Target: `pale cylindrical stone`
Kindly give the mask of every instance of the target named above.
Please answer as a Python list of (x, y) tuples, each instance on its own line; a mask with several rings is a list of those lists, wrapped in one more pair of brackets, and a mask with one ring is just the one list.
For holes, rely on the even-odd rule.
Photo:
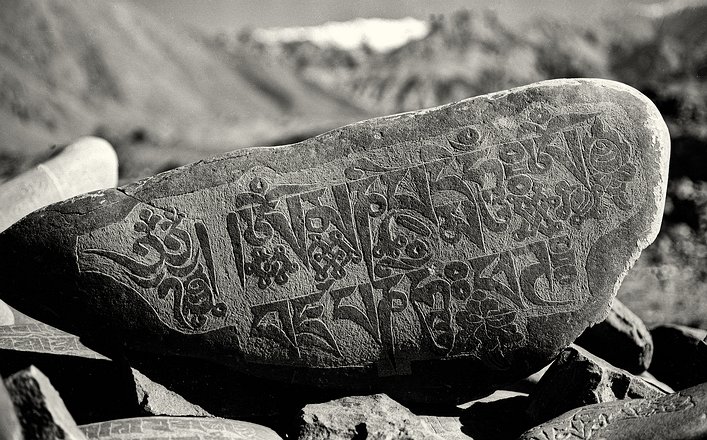
[(15, 319), (14, 314), (11, 308), (7, 305), (4, 302), (0, 301), (0, 325), (11, 325), (15, 323)]
[(95, 137), (82, 137), (65, 148), (60, 154), (14, 178), (0, 185), (0, 232), (6, 229), (26, 215), (47, 205), (84, 193), (116, 186), (118, 179), (118, 162), (116, 154), (111, 145), (105, 140)]

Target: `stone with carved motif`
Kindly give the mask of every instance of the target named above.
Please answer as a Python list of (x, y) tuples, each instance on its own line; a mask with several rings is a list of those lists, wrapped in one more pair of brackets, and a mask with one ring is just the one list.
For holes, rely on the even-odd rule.
[(0, 295), (12, 305), (83, 336), (140, 351), (177, 353), (224, 363), (262, 376), (319, 385), (354, 388), (386, 383), (390, 376), (413, 378), (427, 387), (443, 390), (458, 385), (480, 388), (523, 377), (546, 364), (591, 324), (602, 320), (624, 274), (659, 230), (667, 179), (669, 138), (666, 126), (651, 101), (633, 89), (617, 82), (579, 79), (542, 82), (434, 108), (359, 122), (289, 146), (245, 149), (173, 170), (118, 189), (92, 193), (37, 211), (0, 236)]
[(592, 439), (613, 440), (639, 439), (644, 440), (678, 440), (707, 438), (707, 382), (675, 393), (652, 399), (634, 399), (593, 404), (569, 411), (524, 433), (518, 440), (588, 440)]
[(79, 427), (88, 440), (169, 440), (178, 439), (201, 440), (281, 440), (280, 436), (270, 428), (252, 423), (221, 418), (205, 417), (170, 417), (159, 416), (155, 417), (134, 418), (114, 420), (84, 425)]

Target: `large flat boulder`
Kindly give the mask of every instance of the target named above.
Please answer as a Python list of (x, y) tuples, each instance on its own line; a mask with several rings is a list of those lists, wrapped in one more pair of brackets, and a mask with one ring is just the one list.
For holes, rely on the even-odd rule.
[(365, 386), (392, 375), (424, 378), (424, 383), (483, 387), (523, 377), (543, 366), (591, 324), (601, 321), (625, 273), (658, 232), (667, 182), (669, 135), (657, 110), (647, 98), (626, 85), (604, 80), (554, 80), (470, 99), (440, 107), (364, 121), (292, 145), (246, 149), (190, 165), (117, 189), (92, 193), (39, 210), (0, 235), (0, 295), (12, 305), (84, 337), (143, 351), (203, 357), (264, 376), (324, 385)]

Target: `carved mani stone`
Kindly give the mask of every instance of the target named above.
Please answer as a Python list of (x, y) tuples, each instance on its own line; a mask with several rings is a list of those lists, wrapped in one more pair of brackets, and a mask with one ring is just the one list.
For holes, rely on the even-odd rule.
[(546, 421), (568, 410), (590, 404), (630, 398), (647, 398), (665, 395), (664, 391), (641, 378), (610, 364), (579, 347), (573, 346), (564, 350), (547, 371), (530, 394), (530, 401), (527, 412), (533, 422), (538, 423)]
[(640, 374), (649, 368), (653, 354), (653, 341), (649, 332), (640, 318), (618, 300), (614, 299), (609, 314), (605, 320), (585, 330), (575, 343), (614, 365), (635, 374)]
[(670, 136), (657, 110), (647, 98), (628, 86), (604, 80), (554, 80), (457, 102), (441, 107), (364, 121), (288, 146), (245, 149), (177, 169), (118, 189), (92, 193), (39, 210), (0, 235), (0, 276), (3, 298), (21, 310), (34, 310), (46, 322), (75, 329), (75, 333), (139, 350), (204, 357), (272, 377), (330, 385), (355, 386), (389, 375), (421, 375), (431, 384), (440, 378), (480, 386), (520, 378), (541, 367), (591, 324), (602, 320), (624, 274), (659, 231), (667, 177)]
[(678, 440), (707, 438), (707, 383), (654, 399), (637, 399), (594, 404), (572, 410), (523, 434), (518, 440), (588, 440), (592, 439), (615, 440), (639, 439), (646, 440)]
[(24, 439), (29, 440), (86, 440), (84, 434), (79, 430), (57, 391), (53, 387), (47, 377), (34, 366), (14, 374), (5, 379), (5, 385), (16, 410), (22, 429)]
[(198, 417), (161, 417), (133, 418), (109, 421), (85, 425), (79, 427), (88, 440), (171, 440), (178, 439), (201, 440), (281, 440), (280, 436), (267, 427), (251, 423), (218, 418)]

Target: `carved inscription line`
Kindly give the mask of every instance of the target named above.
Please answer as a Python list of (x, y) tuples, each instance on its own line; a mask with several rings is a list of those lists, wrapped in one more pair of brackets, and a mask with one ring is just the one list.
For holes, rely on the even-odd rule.
[[(429, 349), (441, 356), (479, 353), (480, 350), (514, 346), (522, 340), (520, 311), (536, 305), (562, 304), (568, 301), (554, 301), (537, 296), (538, 283), (544, 284), (550, 292), (556, 282), (565, 286), (575, 281), (576, 267), (574, 251), (570, 247), (567, 235), (544, 241), (537, 241), (502, 252), (448, 263), (440, 275), (425, 269), (417, 269), (368, 283), (333, 289), (331, 281), (314, 293), (253, 306), (252, 336), (268, 338), (289, 349), (293, 357), (301, 357), (300, 342), (303, 337), (308, 337), (333, 355), (343, 357), (327, 322), (348, 321), (361, 327), (382, 349), (385, 360), (395, 366), (394, 314), (403, 312), (411, 306), (429, 343)], [(331, 299), (331, 316), (324, 316), (325, 307), (322, 300), (326, 292)]]

